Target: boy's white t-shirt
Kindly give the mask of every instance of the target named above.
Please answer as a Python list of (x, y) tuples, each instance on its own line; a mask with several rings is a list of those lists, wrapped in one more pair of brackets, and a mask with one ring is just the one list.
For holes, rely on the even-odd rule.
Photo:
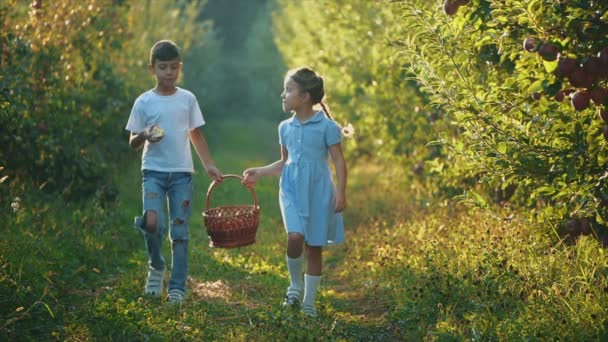
[(194, 172), (189, 136), (189, 132), (205, 124), (196, 96), (189, 91), (178, 87), (174, 94), (166, 96), (160, 95), (151, 90), (141, 94), (135, 101), (125, 129), (131, 132), (139, 133), (149, 126), (155, 124), (159, 125), (164, 131), (164, 136), (159, 142), (151, 143), (146, 140), (142, 156), (142, 170), (149, 170), (165, 172)]

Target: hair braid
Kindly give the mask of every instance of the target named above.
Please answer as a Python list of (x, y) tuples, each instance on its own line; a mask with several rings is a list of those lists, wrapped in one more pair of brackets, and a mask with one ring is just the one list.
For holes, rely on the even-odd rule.
[(328, 109), (326, 104), (322, 101), (319, 102), (326, 116), (330, 119), (334, 121), (335, 121), (331, 114), (330, 113)]

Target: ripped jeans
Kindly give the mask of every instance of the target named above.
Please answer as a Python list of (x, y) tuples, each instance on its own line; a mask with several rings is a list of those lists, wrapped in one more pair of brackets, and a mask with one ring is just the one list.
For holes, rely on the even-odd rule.
[[(191, 206), (193, 189), (192, 182), (192, 174), (188, 172), (163, 172), (148, 170), (142, 170), (143, 180), (142, 184), (143, 196), (143, 216), (135, 218), (134, 226), (144, 234), (148, 255), (148, 266), (159, 271), (165, 269), (165, 260), (162, 254), (162, 243), (164, 239), (166, 230), (165, 225), (166, 221), (165, 204), (168, 202), (170, 223), (169, 235), (171, 242), (172, 259), (171, 276), (168, 289), (175, 289), (186, 290), (186, 281), (188, 274), (188, 254), (189, 220), (191, 212)], [(156, 213), (156, 224), (147, 222), (150, 211)]]

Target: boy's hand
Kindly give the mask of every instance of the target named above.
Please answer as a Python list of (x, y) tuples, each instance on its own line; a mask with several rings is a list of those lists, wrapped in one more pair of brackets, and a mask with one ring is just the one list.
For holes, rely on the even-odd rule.
[(337, 192), (335, 197), (334, 200), (334, 204), (335, 212), (337, 213), (341, 212), (345, 209), (346, 205), (346, 198), (344, 193), (338, 192)]
[(212, 166), (207, 167), (206, 170), (207, 173), (214, 181), (221, 182), (222, 180), (223, 175), (221, 171), (216, 167), (212, 165)]
[(257, 181), (260, 176), (259, 171), (257, 168), (248, 168), (250, 169), (246, 169), (243, 173), (243, 184), (248, 187), (253, 187)]
[(155, 124), (149, 126), (145, 128), (144, 133), (144, 137), (151, 143), (157, 142), (161, 140), (164, 136), (164, 130), (159, 126)]

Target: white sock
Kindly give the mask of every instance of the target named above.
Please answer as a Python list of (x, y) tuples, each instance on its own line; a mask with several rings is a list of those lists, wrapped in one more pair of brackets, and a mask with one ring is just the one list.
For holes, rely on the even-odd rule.
[(303, 260), (304, 260), (303, 254), (296, 258), (291, 258), (288, 256), (286, 256), (287, 264), (290, 277), (290, 285), (287, 291), (289, 295), (290, 294), (294, 294), (298, 296), (302, 293), (303, 288), (302, 273)]
[(316, 294), (318, 288), (320, 283), (321, 276), (314, 276), (305, 274), (304, 279), (305, 293), (304, 291), (303, 305), (314, 306)]

